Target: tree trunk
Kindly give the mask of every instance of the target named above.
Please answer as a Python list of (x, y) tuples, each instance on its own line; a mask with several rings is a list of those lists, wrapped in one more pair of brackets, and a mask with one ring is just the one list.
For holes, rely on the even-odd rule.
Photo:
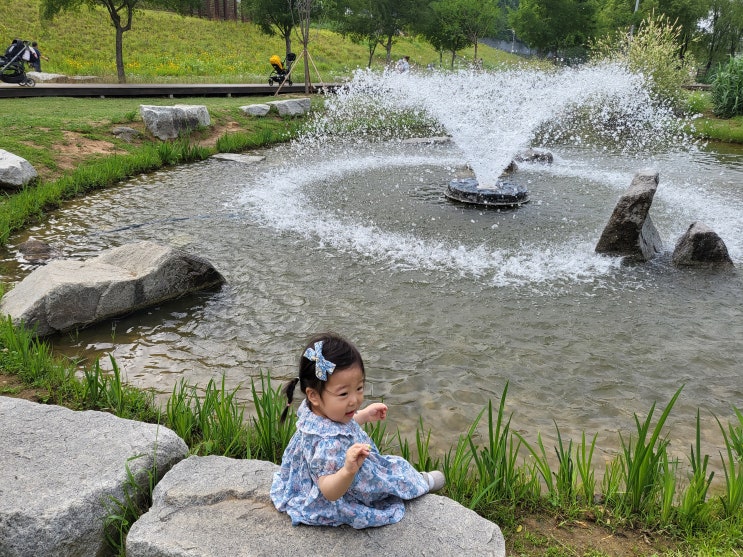
[(286, 56), (288, 59), (288, 57), (291, 52), (291, 29), (289, 29), (284, 38), (285, 38), (285, 44)]
[(391, 51), (393, 40), (391, 35), (388, 35), (387, 40), (387, 42), (385, 46), (386, 52), (386, 64), (388, 67), (391, 63)]
[(115, 52), (118, 82), (123, 84), (126, 83), (126, 79), (124, 67), (123, 54), (123, 29), (118, 22), (115, 22)]
[(374, 52), (375, 54), (376, 47), (378, 43), (376, 39), (369, 41), (369, 55), (367, 67), (371, 68)]

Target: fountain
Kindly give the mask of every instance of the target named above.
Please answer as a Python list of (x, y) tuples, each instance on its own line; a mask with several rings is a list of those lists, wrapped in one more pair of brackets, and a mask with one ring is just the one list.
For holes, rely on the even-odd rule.
[(528, 191), (524, 186), (500, 180), (493, 186), (483, 186), (474, 178), (465, 178), (450, 181), (445, 192), (446, 197), (455, 201), (485, 207), (507, 208), (517, 207), (529, 201)]
[[(112, 353), (129, 382), (167, 395), (181, 378), (202, 386), (221, 375), (248, 400), (250, 379), (268, 370), (277, 382), (295, 375), (297, 348), (314, 331), (331, 328), (356, 340), (366, 360), (369, 399), (388, 403), (390, 427), (409, 435), (422, 419), (436, 447), (448, 448), (508, 382), (507, 413), (513, 412), (513, 425), (532, 441), (540, 431), (546, 446), (552, 442), (555, 418), (565, 439), (599, 431), (599, 447), (617, 446), (616, 432), (632, 432), (634, 412), (644, 416), (652, 403), (665, 404), (680, 384), (686, 384), (672, 414), (672, 439), (693, 439), (696, 408), (726, 420), (743, 396), (739, 375), (743, 329), (743, 283), (739, 274), (675, 268), (671, 263), (672, 243), (699, 219), (721, 235), (737, 268), (743, 264), (743, 151), (720, 153), (687, 143), (674, 117), (649, 103), (640, 79), (614, 66), (547, 72), (516, 70), (497, 73), (379, 75), (361, 71), (347, 88), (327, 100), (328, 108), (300, 141), (266, 150), (266, 159), (249, 166), (238, 161), (215, 159), (134, 178), (121, 186), (74, 201), (14, 243), (35, 237), (70, 256), (87, 257), (107, 247), (153, 238), (207, 258), (227, 280), (223, 290), (182, 299), (155, 310), (54, 339), (55, 352), (99, 356)], [(646, 264), (624, 264), (621, 258), (595, 254), (595, 244), (617, 200), (639, 167), (657, 169), (661, 180), (650, 212), (667, 251)], [(528, 147), (550, 149), (554, 163), (525, 162), (507, 179), (528, 189), (531, 200), (514, 211), (495, 211), (450, 202), (445, 194), (449, 182), (475, 176), (479, 183), (494, 184), (517, 153)], [(16, 259), (13, 244), (3, 263), (3, 275), (17, 281), (30, 270)], [(720, 433), (716, 421), (703, 419), (702, 436), (716, 455)], [(443, 136), (451, 140), (405, 143), (404, 138)]]

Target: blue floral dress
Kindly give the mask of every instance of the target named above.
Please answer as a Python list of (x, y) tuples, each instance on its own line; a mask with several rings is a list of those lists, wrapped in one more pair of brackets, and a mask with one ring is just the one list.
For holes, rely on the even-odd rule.
[[(342, 424), (314, 414), (304, 400), (298, 410), (297, 430), (284, 452), (280, 469), (275, 473), (270, 493), (271, 498), (278, 511), (289, 513), (293, 525), (300, 524), (334, 526), (346, 524), (358, 529), (385, 525), (399, 522), (404, 514), (404, 501), (415, 498), (429, 492), (428, 482), (411, 464), (400, 456), (381, 455), (371, 439), (355, 420)], [(346, 450), (354, 443), (363, 443), (372, 445), (371, 453), (364, 462), (347, 492), (335, 502), (328, 501), (321, 493), (317, 481), (320, 476), (332, 474), (344, 467)]]

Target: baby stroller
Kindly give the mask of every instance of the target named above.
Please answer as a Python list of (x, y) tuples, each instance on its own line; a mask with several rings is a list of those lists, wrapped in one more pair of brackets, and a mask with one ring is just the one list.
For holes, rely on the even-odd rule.
[(4, 55), (0, 56), (0, 81), (8, 83), (16, 83), (22, 86), (34, 87), (35, 81), (27, 76), (24, 69), (24, 62), (30, 59), (30, 52), (29, 41), (22, 41), (19, 39), (14, 39), (10, 46), (6, 50)]
[(268, 85), (279, 84), (284, 84), (293, 85), (289, 75), (292, 64), (296, 59), (296, 54), (289, 52), (283, 63), (277, 54), (270, 57), (269, 61), (274, 70), (270, 75), (268, 79)]

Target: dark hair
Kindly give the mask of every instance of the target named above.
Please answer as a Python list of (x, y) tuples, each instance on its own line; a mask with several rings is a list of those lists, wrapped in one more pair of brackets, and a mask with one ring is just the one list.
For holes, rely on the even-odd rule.
[(336, 365), (335, 370), (340, 371), (359, 364), (363, 377), (365, 373), (363, 360), (359, 351), (354, 344), (337, 334), (328, 332), (317, 335), (311, 338), (302, 350), (299, 361), (299, 374), (297, 378), (291, 380), (284, 386), (283, 391), (287, 398), (287, 405), (281, 416), (282, 423), (285, 419), (293, 399), (295, 387), (299, 382), (301, 392), (305, 394), (307, 388), (314, 389), (321, 397), (327, 382), (318, 378), (315, 373), (315, 362), (305, 357), (304, 354), (307, 348), (313, 348), (315, 343), (323, 341), (322, 352), (324, 358)]

